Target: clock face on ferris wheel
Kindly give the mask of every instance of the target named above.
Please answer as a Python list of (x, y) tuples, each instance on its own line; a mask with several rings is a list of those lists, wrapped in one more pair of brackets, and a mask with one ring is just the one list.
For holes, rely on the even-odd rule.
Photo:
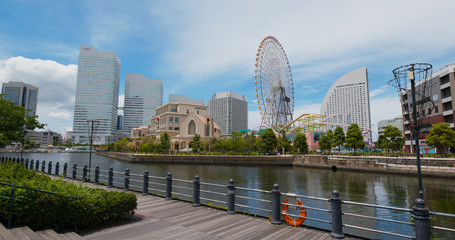
[(292, 122), (292, 118), (294, 109), (294, 89), (291, 70), (286, 54), (283, 48), (276, 38), (272, 36), (266, 36), (261, 42), (258, 49), (255, 67), (255, 87), (257, 100), (263, 124), (277, 132), (282, 128)]

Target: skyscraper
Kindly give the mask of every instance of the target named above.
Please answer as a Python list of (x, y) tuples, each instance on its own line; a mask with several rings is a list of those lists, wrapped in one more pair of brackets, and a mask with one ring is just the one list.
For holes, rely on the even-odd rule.
[(163, 84), (162, 80), (147, 78), (140, 74), (133, 74), (127, 73), (125, 83), (125, 97), (124, 108), (123, 129), (123, 133), (130, 134), (132, 129), (142, 126), (149, 125), (152, 117), (155, 115), (155, 109), (163, 104)]
[(93, 144), (104, 144), (114, 140), (116, 128), (118, 103), (120, 74), (120, 67), (121, 63), (115, 52), (103, 52), (89, 46), (80, 46), (76, 91), (75, 106), (73, 128), (72, 142), (77, 143), (89, 143), (88, 132), (88, 121), (95, 120), (96, 134)]
[[(324, 98), (321, 108), (321, 114), (329, 117), (328, 122), (331, 123), (344, 124), (349, 125), (353, 123), (358, 124), (360, 128), (364, 130), (371, 129), (370, 104), (369, 97), (368, 72), (366, 66), (352, 71), (339, 78), (331, 87)], [(364, 131), (364, 138), (371, 139), (371, 132)], [(328, 125), (329, 128), (335, 126)], [(347, 127), (344, 127), (346, 132)]]
[(208, 115), (212, 117), (217, 125), (221, 128), (222, 135), (228, 135), (235, 131), (244, 130), (248, 128), (248, 104), (245, 96), (229, 91), (227, 92), (217, 93), (216, 92), (208, 102)]
[(25, 113), (30, 116), (36, 115), (37, 104), (38, 96), (38, 88), (29, 84), (21, 82), (9, 82), (7, 83), (3, 83), (2, 90), (2, 94), (5, 94), (3, 98), (12, 101), (15, 105), (19, 105), (25, 107), (28, 111)]

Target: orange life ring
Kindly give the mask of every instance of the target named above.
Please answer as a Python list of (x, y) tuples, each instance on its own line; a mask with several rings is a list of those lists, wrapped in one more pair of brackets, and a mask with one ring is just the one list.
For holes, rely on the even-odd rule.
[(305, 220), (307, 215), (307, 213), (306, 209), (301, 201), (302, 200), (297, 199), (297, 204), (302, 207), (298, 207), (300, 211), (299, 218), (295, 219), (291, 218), (287, 213), (288, 205), (284, 205), (288, 203), (288, 199), (285, 199), (281, 208), (283, 219), (289, 224), (294, 226), (298, 226), (302, 224)]

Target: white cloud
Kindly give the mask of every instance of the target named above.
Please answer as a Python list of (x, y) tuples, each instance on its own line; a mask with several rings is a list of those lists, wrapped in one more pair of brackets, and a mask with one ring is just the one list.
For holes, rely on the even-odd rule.
[(63, 112), (51, 112), (47, 115), (50, 117), (56, 119), (67, 120), (71, 120), (71, 115), (69, 113)]
[(38, 59), (30, 59), (19, 56), (10, 58), (5, 60), (0, 60), (0, 80), (2, 83), (10, 81), (16, 81), (23, 82), (39, 87), (37, 112), (40, 122), (47, 123), (47, 128), (54, 131), (62, 131), (68, 127), (72, 126), (72, 121), (71, 117), (74, 109), (75, 90), (77, 75), (77, 66), (72, 64), (68, 65), (63, 65), (53, 61)]

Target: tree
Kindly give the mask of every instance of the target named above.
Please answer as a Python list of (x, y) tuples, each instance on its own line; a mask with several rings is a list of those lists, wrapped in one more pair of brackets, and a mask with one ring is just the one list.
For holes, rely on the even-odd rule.
[(323, 151), (328, 151), (330, 152), (332, 148), (332, 144), (330, 140), (330, 136), (327, 135), (327, 134), (322, 136), (319, 142), (319, 149)]
[(376, 147), (379, 149), (384, 149), (385, 147), (385, 142), (386, 140), (384, 135), (382, 133), (378, 138)]
[(47, 124), (43, 124), (38, 121), (38, 116), (36, 115), (30, 116), (26, 114), (27, 110), (21, 106), (14, 105), (14, 103), (8, 100), (3, 99), (3, 95), (0, 95), (0, 146), (4, 146), (9, 144), (12, 142), (20, 142), (23, 147), (25, 140), (25, 134), (27, 130), (33, 130), (37, 128), (42, 129)]
[(383, 147), (384, 147), (391, 150), (395, 152), (398, 151), (402, 150), (404, 145), (404, 139), (402, 134), (400, 130), (396, 127), (390, 126), (390, 125), (385, 128), (384, 135), (383, 143)]
[(278, 148), (280, 152), (284, 154), (290, 150), (291, 148), (291, 141), (287, 139), (287, 137), (283, 135), (278, 138)]
[(359, 127), (356, 123), (352, 123), (348, 128), (346, 135), (346, 140), (345, 147), (354, 149), (354, 153), (355, 153), (357, 148), (362, 149), (365, 147), (365, 144), (363, 140), (363, 136)]
[(444, 122), (442, 123), (432, 125), (432, 129), (430, 131), (429, 135), (426, 137), (425, 141), (427, 145), (437, 148), (438, 153), (441, 153), (441, 157), (442, 156), (444, 152), (444, 148), (455, 147), (455, 132), (449, 127), (449, 123)]
[(244, 135), (244, 139), (246, 150), (247, 151), (249, 152), (252, 151), (254, 152), (257, 151), (257, 138), (254, 134), (254, 133), (248, 134)]
[(339, 153), (341, 150), (341, 146), (345, 143), (346, 139), (345, 138), (345, 134), (343, 128), (341, 126), (337, 126), (334, 133), (333, 140), (333, 144), (339, 147)]
[(195, 134), (192, 140), (191, 147), (192, 145), (192, 151), (195, 152), (199, 152), (199, 150), (201, 146), (200, 136), (199, 134)]
[(299, 153), (308, 153), (308, 148), (307, 139), (305, 135), (305, 134), (300, 133), (298, 134), (297, 134), (294, 140), (294, 141), (293, 145), (295, 150)]
[(277, 146), (277, 139), (275, 134), (273, 130), (271, 129), (267, 129), (259, 136), (258, 143), (259, 149), (263, 152), (267, 153), (271, 153)]
[(326, 134), (328, 137), (331, 144), (333, 145), (334, 135), (333, 131), (330, 129), (326, 132)]
[(159, 149), (163, 152), (168, 152), (170, 148), (170, 138), (167, 132), (165, 131), (160, 137), (160, 145), (161, 149)]

